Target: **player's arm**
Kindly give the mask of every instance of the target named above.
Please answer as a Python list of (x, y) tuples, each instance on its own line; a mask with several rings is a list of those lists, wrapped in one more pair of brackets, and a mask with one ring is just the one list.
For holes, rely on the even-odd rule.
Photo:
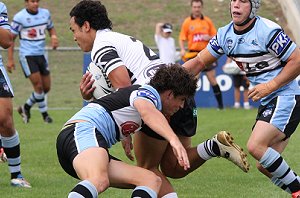
[(115, 89), (120, 88), (127, 87), (131, 85), (132, 84), (126, 67), (124, 66), (119, 66), (111, 71), (108, 75), (108, 77), (112, 84)]
[(300, 49), (296, 48), (288, 59), (286, 64), (282, 70), (275, 78), (268, 82), (257, 85), (250, 90), (249, 89), (249, 93), (248, 97), (253, 99), (251, 100), (256, 101), (270, 94), (274, 91), (287, 84), (291, 81), (295, 79), (299, 74), (300, 76)]
[(139, 99), (138, 97), (133, 103), (134, 106), (137, 110), (141, 116), (142, 120), (155, 132), (163, 137), (169, 142), (173, 149), (173, 151), (178, 160), (179, 164), (186, 170), (190, 167), (188, 157), (185, 149), (178, 138), (169, 125), (169, 124), (165, 117), (154, 105), (154, 104), (144, 99)]
[(12, 35), (8, 29), (5, 29), (0, 27), (0, 46), (5, 49), (9, 48), (11, 46), (12, 42)]
[(17, 36), (18, 35), (12, 34), (10, 32), (11, 39), (12, 37), (11, 42), (11, 44), (7, 51), (8, 58), (7, 67), (7, 71), (10, 73), (12, 73), (13, 70), (15, 70), (14, 57), (14, 42)]
[(197, 75), (203, 70), (206, 68), (206, 65), (210, 65), (218, 59), (216, 58), (209, 52), (207, 48), (206, 48), (199, 52), (197, 56), (189, 60), (183, 64), (183, 66), (195, 75)]
[(54, 27), (48, 30), (50, 35), (51, 41), (51, 45), (53, 49), (57, 49), (57, 48), (59, 45), (57, 34), (55, 29)]
[(158, 23), (156, 24), (155, 33), (157, 35), (162, 35), (162, 29), (163, 23)]

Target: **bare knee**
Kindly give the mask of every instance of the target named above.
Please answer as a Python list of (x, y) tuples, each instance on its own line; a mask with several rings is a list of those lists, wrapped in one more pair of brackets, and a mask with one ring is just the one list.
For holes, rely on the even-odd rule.
[(157, 175), (153, 172), (150, 172), (149, 170), (149, 174), (146, 174), (148, 175), (142, 178), (145, 183), (146, 180), (145, 186), (147, 186), (154, 190), (154, 191), (159, 192), (160, 188), (162, 184), (162, 179)]
[(103, 177), (99, 176), (101, 177), (95, 177), (87, 178), (87, 180), (89, 180), (96, 188), (98, 192), (99, 193), (103, 192), (109, 187), (110, 183), (108, 178), (107, 177)]
[(14, 135), (15, 133), (15, 131), (13, 127), (13, 120), (11, 116), (6, 116), (8, 117), (4, 117), (0, 118), (0, 134), (5, 137), (10, 137)]

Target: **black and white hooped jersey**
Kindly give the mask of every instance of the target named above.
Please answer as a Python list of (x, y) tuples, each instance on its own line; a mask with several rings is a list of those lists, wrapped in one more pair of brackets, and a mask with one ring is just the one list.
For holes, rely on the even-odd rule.
[(114, 92), (90, 103), (84, 107), (71, 118), (68, 122), (75, 120), (84, 120), (89, 122), (93, 124), (103, 136), (106, 140), (109, 146), (110, 147), (125, 136), (129, 135), (136, 132), (141, 128), (142, 122), (141, 116), (132, 103), (137, 99), (143, 99), (153, 103), (156, 108), (161, 111), (162, 107), (161, 99), (159, 93), (152, 87), (148, 85), (134, 85), (125, 88), (121, 88)]
[[(222, 55), (225, 54), (234, 60), (242, 70), (246, 72), (248, 78), (253, 86), (270, 81), (278, 75), (285, 65), (287, 60), (296, 48), (296, 44), (287, 36), (279, 25), (267, 19), (257, 16), (255, 22), (249, 27), (246, 30), (239, 32), (234, 29), (233, 22), (223, 27), (218, 29), (217, 35), (211, 39), (207, 47), (209, 51), (214, 57), (218, 58)], [(262, 104), (266, 103), (278, 95), (291, 95), (300, 94), (300, 90), (297, 82), (294, 80), (261, 100)]]
[(98, 30), (96, 36), (91, 54), (91, 59), (95, 64), (101, 68), (104, 73), (108, 76), (109, 73), (116, 68), (123, 65), (127, 67), (128, 72), (131, 79), (132, 84), (144, 84), (148, 83), (155, 72), (158, 68), (162, 66), (163, 62), (159, 59), (158, 55), (154, 53), (151, 49), (146, 46), (140, 41), (130, 36), (112, 31), (108, 29)]

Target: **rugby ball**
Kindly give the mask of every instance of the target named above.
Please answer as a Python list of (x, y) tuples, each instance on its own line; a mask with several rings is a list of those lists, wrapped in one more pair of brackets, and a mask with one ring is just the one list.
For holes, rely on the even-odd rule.
[(90, 72), (92, 75), (92, 79), (94, 79), (93, 87), (97, 87), (96, 88), (93, 93), (94, 98), (98, 99), (114, 91), (114, 89), (109, 79), (101, 69), (101, 68), (96, 65), (95, 63), (91, 62), (87, 68), (86, 72)]
[(231, 62), (224, 65), (222, 69), (223, 69), (224, 73), (232, 75), (240, 74), (242, 72), (240, 68), (238, 66), (234, 61), (231, 61)]

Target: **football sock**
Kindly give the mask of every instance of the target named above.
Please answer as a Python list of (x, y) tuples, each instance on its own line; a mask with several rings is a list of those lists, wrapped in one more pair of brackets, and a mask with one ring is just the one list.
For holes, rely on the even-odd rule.
[(218, 84), (213, 86), (212, 86), (214, 94), (218, 103), (218, 107), (221, 109), (222, 109), (224, 108), (223, 103), (222, 97), (222, 93)]
[(135, 197), (144, 198), (157, 198), (157, 193), (151, 189), (145, 186), (137, 186), (133, 191), (131, 197), (132, 198), (137, 198)]
[(197, 146), (197, 151), (199, 156), (204, 160), (208, 160), (212, 158), (213, 157), (220, 156), (220, 151), (218, 146), (217, 143), (212, 140), (209, 139), (202, 143)]
[(16, 178), (21, 174), (21, 167), (20, 146), (19, 136), (17, 130), (16, 133), (11, 137), (3, 137), (2, 135), (2, 145), (7, 156), (9, 169), (11, 174), (11, 179)]
[(164, 198), (178, 198), (178, 196), (176, 192), (171, 192), (173, 193), (169, 193), (161, 197)]
[(269, 147), (262, 157), (259, 161), (260, 164), (271, 173), (274, 178), (276, 178), (280, 179), (283, 184), (287, 186), (292, 193), (296, 192), (300, 190), (300, 184), (297, 178), (297, 177), (282, 157), (279, 153), (270, 147)]
[(69, 193), (68, 198), (96, 198), (98, 197), (98, 193), (96, 188), (90, 181), (86, 180), (80, 182), (72, 189), (73, 190)]
[[(25, 109), (30, 110), (30, 109), (36, 102), (36, 96), (40, 95), (39, 94), (35, 92), (32, 92), (28, 99), (27, 100), (25, 104)], [(30, 107), (29, 108), (29, 109), (26, 108)]]
[[(291, 192), (289, 188), (279, 179), (275, 177), (272, 177), (271, 180), (273, 184), (274, 182), (274, 184), (290, 194), (291, 194)], [(298, 176), (294, 173), (296, 176), (299, 183), (300, 181), (300, 177)]]

